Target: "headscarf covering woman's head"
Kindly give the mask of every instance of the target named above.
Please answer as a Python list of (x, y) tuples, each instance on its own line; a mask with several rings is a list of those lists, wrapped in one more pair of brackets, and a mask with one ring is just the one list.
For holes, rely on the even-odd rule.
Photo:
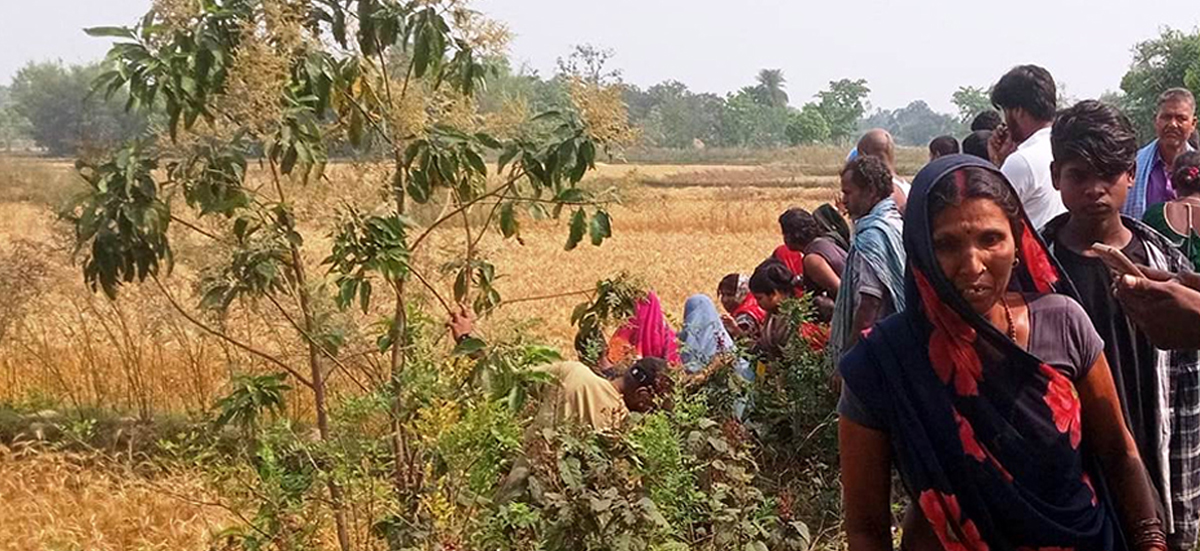
[(714, 304), (710, 298), (703, 294), (690, 296), (685, 303), (683, 327), (678, 334), (678, 339), (682, 346), (679, 353), (684, 367), (689, 373), (696, 373), (709, 366), (716, 357), (723, 354), (728, 355), (733, 362), (736, 371), (741, 375), (746, 376), (746, 361), (736, 357), (736, 344), (727, 331)]
[(1018, 266), (1014, 269), (1009, 284), (1009, 290), (1042, 293), (1056, 291), (1060, 271), (1046, 252), (1046, 248), (1023, 209), (1015, 190), (999, 170), (989, 162), (970, 155), (959, 154), (942, 157), (925, 166), (916, 176), (909, 196), (905, 217), (904, 244), (910, 265), (906, 280), (906, 298), (909, 305), (923, 304), (933, 297), (922, 297), (922, 290), (935, 293), (938, 300), (949, 306), (963, 318), (974, 323), (983, 322), (956, 290), (941, 269), (935, 256), (932, 237), (934, 220), (944, 209), (959, 205), (965, 200), (983, 198), (995, 202), (1009, 219), (1017, 249)]
[[(1093, 486), (1083, 449), (1079, 398), (1068, 376), (1022, 348), (974, 311), (942, 273), (931, 242), (935, 211), (976, 192), (970, 178), (997, 176), (1014, 196), (1008, 181), (989, 163), (973, 156), (951, 155), (932, 162), (916, 176), (906, 211), (904, 242), (910, 266), (906, 275), (907, 310), (884, 320), (843, 359), (840, 366), (844, 387), (865, 409), (881, 415), (893, 444), (895, 464), (916, 504), (946, 547), (953, 542), (965, 549), (1002, 551), (1057, 546), (1069, 541), (1079, 551), (1114, 549), (1117, 519), (1102, 485)], [(1034, 293), (1048, 293), (1070, 288), (1022, 211), (1011, 220), (1020, 226), (1016, 240), (1019, 265), (1014, 268), (1008, 289)]]

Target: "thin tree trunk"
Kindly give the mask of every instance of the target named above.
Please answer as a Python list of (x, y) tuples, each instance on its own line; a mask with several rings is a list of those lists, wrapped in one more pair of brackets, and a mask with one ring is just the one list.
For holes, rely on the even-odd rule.
[[(324, 377), (320, 364), (320, 351), (317, 344), (310, 339), (306, 339), (308, 343), (308, 352), (318, 431), (322, 441), (328, 441), (330, 436), (326, 406), (326, 387)], [(302, 311), (304, 330), (309, 335), (316, 334), (303, 263), (298, 248), (292, 244), (291, 252), (300, 306)], [(334, 515), (338, 541), (341, 551), (349, 551), (351, 546), (345, 516), (343, 494), (339, 485), (332, 479), (327, 482)]]
[[(404, 278), (398, 278), (394, 283), (396, 294), (392, 332), (392, 343), (389, 386), (392, 394), (391, 414), (393, 459), (393, 485), (398, 500), (408, 499), (410, 489), (406, 469), (410, 456), (403, 422), (404, 406), (401, 378), (406, 365), (407, 337), (407, 321), (405, 283)], [(397, 153), (392, 184), (396, 202), (397, 214), (403, 216), (405, 211), (404, 174), (401, 167), (401, 160)]]

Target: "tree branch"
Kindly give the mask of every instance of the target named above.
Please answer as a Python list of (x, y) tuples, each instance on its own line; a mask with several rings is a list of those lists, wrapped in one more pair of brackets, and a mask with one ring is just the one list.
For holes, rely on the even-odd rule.
[(170, 220), (176, 222), (193, 231), (208, 238), (218, 242), (223, 241), (220, 237), (178, 217), (172, 213), (170, 216)]
[(280, 313), (289, 323), (292, 327), (319, 350), (338, 367), (364, 392), (371, 392), (366, 387), (351, 374), (349, 368), (306, 331), (291, 317), (277, 300), (270, 293), (264, 294), (272, 304), (277, 308)]
[(515, 184), (520, 177), (524, 176), (524, 170), (513, 174), (507, 182), (490, 191), (487, 192), (466, 203), (461, 204), (456, 208), (442, 217), (430, 224), (413, 242), (409, 248), (410, 252), (416, 250), (419, 246), (430, 234), (433, 230), (450, 219), (474, 205), (479, 203), (485, 199), (490, 198), (502, 193)]
[(253, 355), (261, 358), (283, 369), (307, 387), (312, 388), (312, 383), (297, 371), (275, 357), (239, 341), (222, 332), (210, 327), (186, 311), (175, 299), (156, 276), (152, 274), (151, 278), (175, 310), (191, 323), (208, 333), (213, 335)]
[(409, 272), (413, 274), (421, 284), (429, 290), (439, 302), (448, 314), (454, 314), (455, 310), (451, 309), (449, 304), (438, 292), (420, 273), (411, 266), (409, 266)]

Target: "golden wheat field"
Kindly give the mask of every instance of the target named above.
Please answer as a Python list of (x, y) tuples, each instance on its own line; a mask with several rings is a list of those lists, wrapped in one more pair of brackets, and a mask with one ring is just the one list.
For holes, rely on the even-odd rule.
[[(86, 288), (72, 254), (72, 231), (55, 214), (81, 186), (70, 162), (0, 156), (0, 398), (0, 402), (32, 407), (111, 408), (144, 418), (161, 413), (195, 413), (209, 408), (232, 373), (267, 369), (263, 363), (199, 329), (183, 313), (286, 359), (300, 361), (303, 355), (280, 312), (265, 304), (245, 304), (220, 320), (197, 309), (196, 282), (207, 266), (220, 261), (223, 250), (203, 239), (172, 229), (176, 263), (161, 287), (149, 282), (125, 287), (115, 302)], [(714, 294), (717, 282), (725, 273), (750, 271), (780, 243), (776, 218), (788, 206), (812, 207), (834, 199), (840, 150), (791, 151), (781, 161), (755, 165), (601, 165), (584, 183), (595, 188), (613, 188), (621, 200), (611, 208), (614, 236), (598, 248), (585, 244), (565, 252), (566, 220), (522, 221), (521, 241), (490, 234), (480, 240), (477, 254), (496, 264), (505, 305), (481, 323), (482, 334), (500, 336), (518, 329), (570, 353), (570, 311), (600, 279), (626, 272), (641, 279), (659, 293), (669, 317), (678, 321), (685, 298), (694, 293)], [(70, 456), (45, 455), (0, 449), (0, 510), (6, 511), (0, 534), (3, 549), (204, 549), (229, 516), (224, 510), (205, 506), (204, 489), (185, 473), (148, 477)], [(320, 311), (350, 332), (342, 361), (371, 363), (369, 348), (387, 305), (374, 306), (367, 314), (336, 311), (332, 303), (332, 280), (319, 265), (329, 249), (328, 233), (342, 211), (352, 206), (368, 212), (381, 206), (386, 173), (382, 167), (347, 163), (331, 166), (324, 181), (287, 186), (305, 237), (305, 259), (314, 269)], [(434, 232), (429, 251), (413, 260), (432, 287), (449, 297), (453, 279), (437, 269), (466, 238), (459, 228), (446, 227)], [(919, 165), (923, 151), (903, 151), (901, 171)], [(332, 392), (361, 382), (334, 372)], [(302, 399), (289, 402), (293, 414), (307, 414), (308, 404)], [(431, 297), (425, 309), (437, 318), (445, 313)], [(200, 227), (212, 221), (187, 219)]]

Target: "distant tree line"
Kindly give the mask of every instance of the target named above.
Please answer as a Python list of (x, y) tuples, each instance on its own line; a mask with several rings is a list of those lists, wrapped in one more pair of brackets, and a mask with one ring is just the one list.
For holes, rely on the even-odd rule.
[[(779, 69), (760, 69), (752, 83), (725, 95), (692, 92), (686, 84), (670, 79), (646, 88), (622, 82), (620, 71), (609, 67), (613, 51), (584, 45), (559, 60), (554, 75), (545, 78), (532, 70), (512, 67), (506, 58), (493, 60), (493, 71), (478, 106), (481, 114), (503, 119), (506, 113), (517, 109), (533, 112), (568, 106), (567, 76), (621, 86), (630, 122), (641, 131), (641, 145), (666, 148), (722, 147), (764, 148), (821, 143), (850, 143), (864, 128), (881, 127), (889, 130), (901, 145), (924, 145), (938, 135), (950, 134), (962, 138), (972, 117), (991, 107), (988, 87), (963, 85), (950, 98), (958, 113), (937, 113), (922, 99), (895, 110), (870, 109), (868, 83), (861, 79), (836, 80), (797, 107), (788, 92), (785, 74)], [(91, 82), (102, 69), (99, 63), (66, 66), (60, 62), (33, 62), (21, 69), (7, 86), (0, 86), (0, 148), (9, 149), (18, 143), (31, 142), (52, 155), (72, 156), (122, 141), (157, 126), (124, 111), (125, 97), (90, 93)], [(1099, 99), (1117, 104), (1134, 120), (1143, 139), (1151, 139), (1157, 94), (1170, 87), (1183, 86), (1200, 95), (1200, 32), (1164, 29), (1159, 36), (1135, 45), (1133, 59), (1121, 82), (1120, 90), (1107, 93)]]

